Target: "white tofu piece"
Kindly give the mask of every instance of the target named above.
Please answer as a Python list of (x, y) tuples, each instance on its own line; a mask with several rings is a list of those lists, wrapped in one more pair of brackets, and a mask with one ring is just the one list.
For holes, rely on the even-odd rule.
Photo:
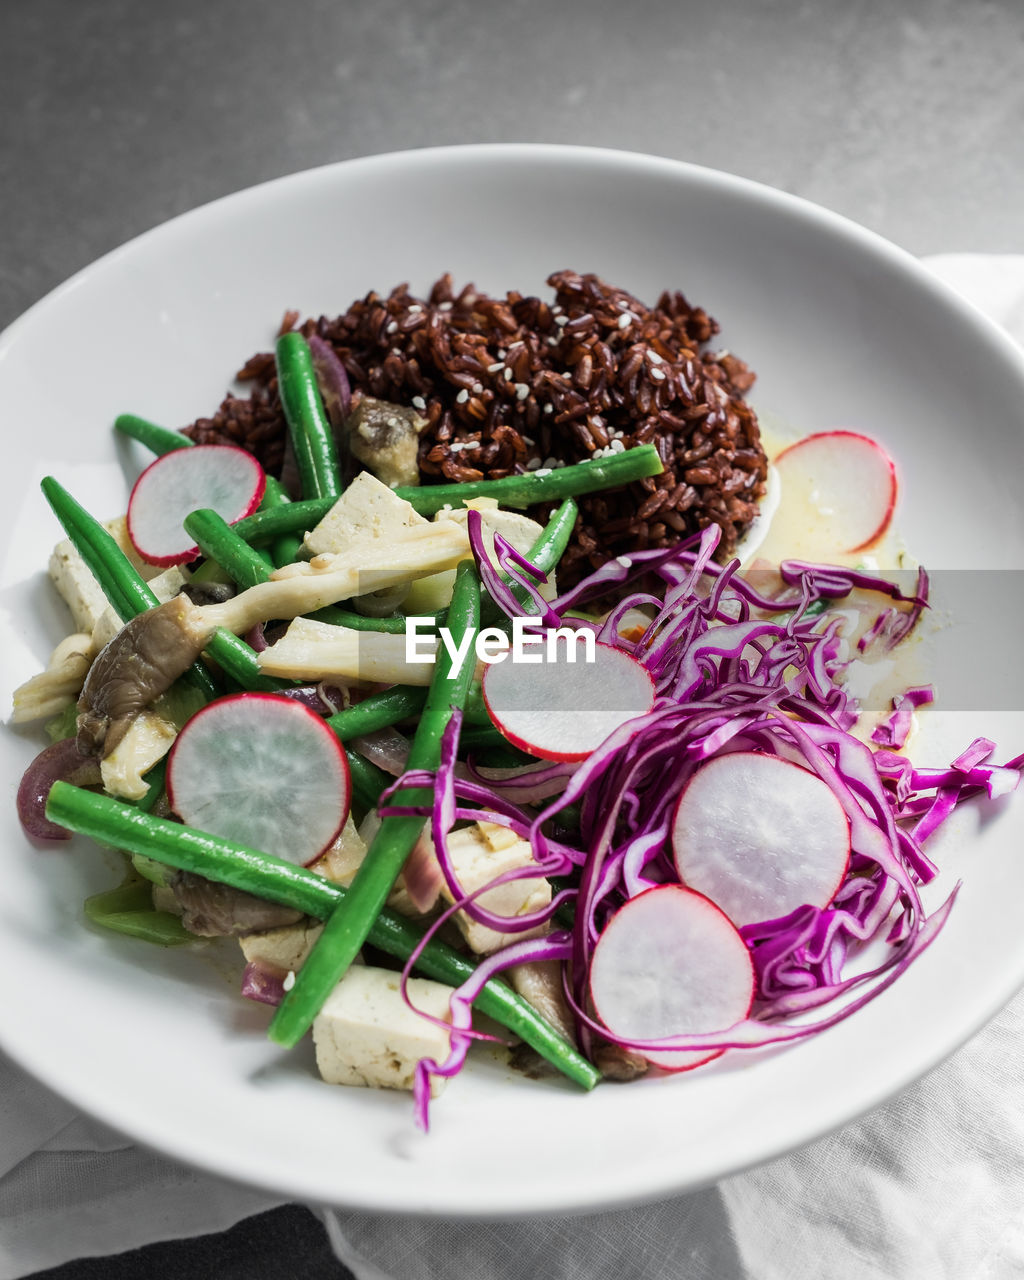
[(429, 522), (415, 511), (411, 504), (396, 495), (390, 488), (368, 472), (360, 472), (318, 525), (306, 535), (302, 549), (303, 554), (311, 557), (323, 553), (345, 553), (355, 543), (385, 546), (400, 531)]
[(265, 969), (278, 970), (282, 973), (297, 972), (308, 957), (323, 928), (321, 923), (305, 919), (297, 924), (253, 933), (239, 938), (240, 947), (247, 962), (258, 965)]
[[(502, 536), (521, 554), (526, 555), (543, 530), (539, 523), (520, 512), (500, 509), (496, 501), (490, 498), (469, 499), (463, 508), (439, 512), (434, 520), (448, 519), (466, 527), (470, 508), (480, 511), (484, 539), (489, 555), (496, 560), (494, 548), (494, 537), (496, 533)], [(554, 599), (557, 594), (554, 573), (549, 573), (547, 582), (539, 586), (540, 593), (546, 600)]]
[[(106, 597), (95, 578), (70, 540), (65, 539), (55, 546), (50, 558), (49, 573), (57, 589), (68, 605), (78, 631), (92, 633), (97, 623), (108, 607)], [(148, 565), (140, 559), (128, 537), (126, 518), (122, 516), (104, 523), (104, 528), (108, 531), (142, 577), (149, 581), (161, 573), (159, 567)]]
[(135, 719), (113, 751), (102, 760), (100, 767), (103, 786), (109, 794), (128, 800), (140, 800), (148, 792), (148, 785), (143, 776), (169, 751), (177, 734), (176, 726), (151, 710), (143, 710)]
[[(412, 1089), (416, 1065), (423, 1057), (443, 1061), (450, 1049), (450, 1033), (411, 1009), (402, 998), (399, 973), (368, 966), (352, 966), (336, 986), (312, 1024), (318, 1069), (327, 1083), (398, 1089)], [(415, 1007), (435, 1018), (447, 1020), (453, 988), (427, 979), (413, 978), (408, 981), (408, 993)], [(432, 1077), (431, 1094), (436, 1097), (445, 1084), (444, 1078)]]
[[(447, 837), (448, 850), (457, 879), (467, 894), (475, 891), (506, 872), (535, 865), (530, 844), (503, 827), (491, 830), (494, 824), (478, 823), (455, 831)], [(539, 910), (551, 902), (551, 885), (540, 875), (512, 880), (481, 893), (474, 901), (495, 914), (513, 918)], [(491, 929), (470, 918), (463, 909), (455, 913), (453, 919), (472, 950), (481, 955), (489, 954), (512, 942), (543, 935), (545, 926), (512, 934)], [(441, 895), (449, 904), (455, 901), (445, 883)]]

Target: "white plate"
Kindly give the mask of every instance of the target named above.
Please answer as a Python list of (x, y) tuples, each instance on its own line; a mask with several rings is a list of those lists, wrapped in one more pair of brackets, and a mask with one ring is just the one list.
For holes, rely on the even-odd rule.
[[(269, 345), (285, 308), (334, 315), (358, 295), (405, 281), (422, 290), (445, 270), (488, 290), (543, 291), (545, 276), (563, 267), (595, 271), (652, 302), (663, 287), (679, 288), (723, 322), (722, 341), (759, 371), (754, 403), (804, 431), (842, 425), (878, 434), (897, 456), (904, 479), (899, 521), (909, 546), (935, 568), (1019, 567), (1024, 539), (1018, 484), (1024, 468), (1024, 365), (1012, 344), (893, 246), (823, 210), (743, 180), (662, 160), (588, 149), (513, 146), (440, 149), (360, 160), (283, 179), (199, 209), (110, 254), (37, 305), (0, 339), (0, 414), (8, 450), (0, 481), (8, 537), (2, 576), (3, 699), (43, 663), (67, 622), (44, 577), (48, 550), (59, 535), (37, 485), (51, 471), (95, 514), (115, 515), (141, 457), (114, 446), (111, 419), (129, 409), (176, 427), (214, 408), (244, 357)], [(39, 739), (9, 730), (2, 733), (4, 886), (0, 899), (0, 1044), (15, 1060), (77, 1105), (137, 1139), (185, 1161), (301, 1199), (386, 1210), (477, 1215), (588, 1209), (693, 1187), (794, 1148), (872, 1107), (939, 1061), (995, 1013), (1024, 981), (1024, 936), (1016, 903), (1022, 808), (1004, 804), (992, 821), (963, 811), (938, 849), (944, 890), (962, 873), (965, 886), (947, 928), (932, 948), (878, 1001), (827, 1033), (779, 1052), (729, 1056), (695, 1074), (577, 1093), (570, 1086), (519, 1078), (484, 1055), (435, 1104), (429, 1137), (414, 1130), (408, 1096), (328, 1087), (316, 1080), (308, 1047), (286, 1055), (265, 1041), (266, 1011), (240, 1001), (225, 973), (199, 955), (159, 950), (92, 931), (82, 921), (81, 899), (113, 882), (109, 862), (91, 845), (33, 850), (13, 819), (14, 788)], [(919, 754), (928, 759), (994, 723), (1007, 757), (1024, 746), (1024, 715), (935, 717)]]

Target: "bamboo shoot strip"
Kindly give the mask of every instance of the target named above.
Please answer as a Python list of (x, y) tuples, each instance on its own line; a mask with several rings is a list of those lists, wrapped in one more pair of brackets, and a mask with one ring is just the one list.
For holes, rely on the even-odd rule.
[[(315, 873), (284, 860), (143, 812), (105, 796), (58, 781), (51, 789), (47, 807), (48, 817), (59, 825), (104, 843), (260, 896), (322, 919), (330, 915), (351, 893)], [(492, 979), (483, 988), (474, 1005), (533, 1047), (566, 1076), (587, 1090), (600, 1079), (597, 1070), (525, 1001), (503, 983)], [(375, 947), (400, 960), (407, 960), (422, 939), (415, 925), (383, 909), (370, 924), (367, 938)], [(459, 986), (475, 971), (471, 961), (433, 939), (423, 949), (415, 967), (425, 975), (453, 986)]]
[[(284, 1046), (293, 1047), (313, 1022), (323, 1003), (354, 960), (424, 826), (422, 817), (384, 817), (343, 902), (331, 915), (298, 976), (275, 1013), (269, 1032), (271, 1038)], [(457, 668), (449, 650), (438, 656), (427, 699), (412, 742), (407, 766), (410, 770), (437, 769), (440, 757), (440, 743), (453, 709), (463, 707), (475, 664), (463, 661)], [(474, 633), (479, 625), (480, 584), (476, 567), (470, 561), (459, 564), (448, 620), (454, 646), (459, 646), (466, 632)], [(422, 788), (409, 789), (401, 801), (410, 805), (429, 804), (431, 795)]]

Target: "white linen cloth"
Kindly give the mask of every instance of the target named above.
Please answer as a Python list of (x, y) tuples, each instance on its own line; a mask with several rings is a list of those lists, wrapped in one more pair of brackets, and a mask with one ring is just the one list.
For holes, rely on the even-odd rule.
[[(424, 1220), (319, 1209), (335, 1254), (362, 1280), (652, 1280), (879, 1280), (1009, 1280), (1024, 1274), (1024, 993), (966, 1046), (921, 1081), (859, 1121), (791, 1155), (684, 1197), (597, 1215), (490, 1223)], [(14, 1280), (73, 1258), (106, 1255), (150, 1243), (221, 1230), (281, 1201), (268, 1193), (237, 1187), (135, 1147), (32, 1082), (0, 1054), (0, 1280)], [(1024, 342), (1024, 255), (943, 255), (927, 264)]]

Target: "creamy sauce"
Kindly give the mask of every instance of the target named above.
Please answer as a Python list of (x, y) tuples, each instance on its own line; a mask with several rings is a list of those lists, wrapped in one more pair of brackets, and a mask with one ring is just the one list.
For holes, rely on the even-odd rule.
[[(740, 547), (743, 572), (766, 594), (783, 585), (775, 570), (782, 560), (796, 559), (860, 569), (883, 576), (898, 574), (897, 580), (906, 592), (912, 591), (918, 565), (891, 522), (878, 541), (853, 553), (822, 545), (822, 531), (829, 523), (819, 495), (813, 492), (787, 492), (775, 473), (769, 484), (769, 524), (750, 548)], [(893, 699), (913, 686), (929, 683), (922, 659), (921, 639), (934, 624), (927, 610), (909, 637), (892, 649), (881, 641), (858, 654), (857, 641), (868, 631), (880, 611), (895, 605), (887, 596), (856, 590), (829, 613), (843, 619), (844, 656), (852, 660), (842, 679), (843, 687), (856, 700), (861, 716), (851, 733), (864, 741), (870, 741), (871, 732), (893, 711)], [(789, 445), (802, 437), (775, 424), (766, 429), (762, 418), (762, 441), (770, 463)]]

